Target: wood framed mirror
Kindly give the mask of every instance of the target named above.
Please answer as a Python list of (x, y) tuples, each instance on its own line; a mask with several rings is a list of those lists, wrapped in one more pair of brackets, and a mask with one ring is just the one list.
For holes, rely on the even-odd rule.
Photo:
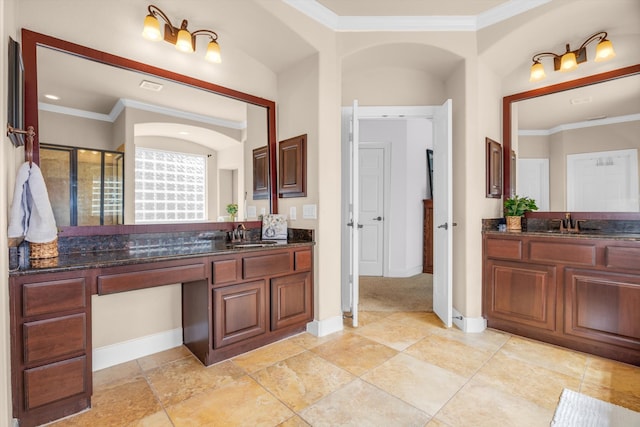
[[(610, 83), (628, 84), (629, 92), (634, 93), (636, 109), (632, 115), (636, 116), (640, 111), (636, 111), (638, 104), (636, 81), (640, 76), (640, 64), (630, 66), (574, 80), (548, 86), (503, 97), (503, 195), (506, 199), (516, 193), (516, 186), (515, 179), (517, 175), (513, 169), (517, 161), (512, 160), (515, 158), (520, 159), (518, 151), (518, 140), (513, 138), (518, 138), (518, 103), (530, 100), (541, 100), (550, 96), (566, 94), (573, 90), (587, 88), (597, 88), (593, 85), (602, 85)], [(640, 212), (636, 211), (623, 211), (607, 212), (577, 211), (577, 215), (581, 217), (597, 219), (640, 219)], [(555, 209), (552, 203), (548, 212), (531, 212), (527, 216), (557, 218), (559, 212), (567, 211), (576, 212), (566, 206)], [(602, 119), (600, 117), (580, 119), (586, 121)], [(571, 126), (556, 126), (557, 128), (564, 129)], [(555, 181), (550, 179), (552, 185), (560, 185)], [(518, 189), (522, 181), (518, 177)]]
[[(191, 98), (200, 98), (206, 103), (206, 97), (217, 99), (229, 105), (233, 102), (241, 103), (248, 110), (254, 109), (254, 115), (260, 123), (261, 130), (266, 134), (264, 138), (268, 153), (268, 197), (261, 196), (262, 200), (268, 198), (268, 212), (277, 213), (277, 181), (276, 164), (277, 160), (276, 121), (276, 102), (249, 94), (153, 66), (46, 35), (24, 29), (22, 29), (22, 48), (25, 71), (25, 123), (33, 125), (36, 133), (34, 144), (34, 161), (40, 164), (40, 141), (49, 143), (41, 133), (39, 99), (41, 95), (38, 88), (39, 72), (46, 73), (47, 67), (39, 63), (38, 52), (44, 50), (53, 54), (64, 54), (77, 60), (82, 60), (122, 71), (133, 72), (150, 80), (162, 81), (175, 87), (197, 91), (196, 95), (182, 96), (180, 100), (186, 105)], [(252, 167), (251, 149), (244, 159), (247, 170)], [(206, 222), (215, 222), (215, 214), (211, 213)], [(251, 129), (241, 129), (235, 133), (250, 133)], [(251, 187), (253, 179), (246, 179), (245, 186)], [(135, 224), (132, 220), (124, 224)], [(238, 193), (243, 193), (241, 188)]]

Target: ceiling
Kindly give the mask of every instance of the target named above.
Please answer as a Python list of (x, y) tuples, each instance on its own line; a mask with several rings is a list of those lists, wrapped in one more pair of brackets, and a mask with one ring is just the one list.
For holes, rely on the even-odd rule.
[(477, 0), (473, 1), (467, 0), (395, 0), (391, 1), (387, 0), (317, 0), (320, 4), (340, 16), (430, 16), (465, 15), (477, 15), (507, 2), (509, 0)]

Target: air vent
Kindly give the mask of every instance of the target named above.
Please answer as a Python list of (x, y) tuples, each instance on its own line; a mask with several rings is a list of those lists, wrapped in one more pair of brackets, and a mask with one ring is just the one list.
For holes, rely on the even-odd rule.
[(570, 101), (572, 105), (577, 105), (584, 104), (592, 102), (592, 97), (584, 97), (582, 98), (574, 98), (570, 100)]
[(144, 89), (153, 91), (157, 92), (161, 90), (163, 87), (163, 85), (158, 83), (150, 82), (152, 81), (143, 80), (140, 84), (139, 86)]

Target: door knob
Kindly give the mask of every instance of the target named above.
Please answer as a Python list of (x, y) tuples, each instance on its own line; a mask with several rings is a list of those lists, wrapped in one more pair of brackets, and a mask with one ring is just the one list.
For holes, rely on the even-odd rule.
[[(436, 227), (438, 228), (442, 228), (446, 230), (448, 230), (448, 223), (445, 222), (445, 223), (438, 226)], [(452, 226), (457, 226), (457, 223), (453, 222), (455, 223), (452, 223)]]
[(373, 218), (373, 220), (378, 221), (382, 221), (382, 217), (380, 216)]

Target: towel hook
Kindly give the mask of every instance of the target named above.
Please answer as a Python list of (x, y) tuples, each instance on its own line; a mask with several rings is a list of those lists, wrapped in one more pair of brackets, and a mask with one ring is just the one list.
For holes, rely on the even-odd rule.
[(26, 135), (25, 154), (26, 159), (29, 163), (30, 168), (32, 166), (33, 156), (33, 144), (35, 135), (34, 126), (28, 126), (26, 131), (21, 129), (15, 128), (8, 124), (7, 127), (7, 136), (11, 133), (16, 134), (21, 134)]

